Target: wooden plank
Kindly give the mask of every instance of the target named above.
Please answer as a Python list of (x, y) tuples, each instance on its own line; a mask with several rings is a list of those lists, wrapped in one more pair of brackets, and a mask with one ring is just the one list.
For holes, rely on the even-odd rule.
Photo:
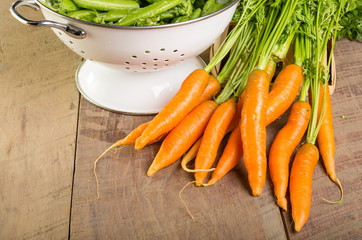
[[(289, 235), (291, 239), (358, 239), (362, 236), (361, 225), (362, 207), (361, 209), (362, 193), (361, 187), (362, 141), (362, 84), (361, 80), (362, 72), (362, 61), (360, 57), (362, 50), (362, 45), (357, 42), (351, 42), (346, 39), (342, 39), (336, 43), (335, 51), (337, 78), (336, 88), (331, 98), (332, 104), (336, 146), (336, 153), (335, 158), (337, 175), (342, 183), (344, 191), (344, 202), (339, 205), (326, 203), (321, 199), (324, 198), (335, 201), (339, 199), (339, 191), (337, 186), (328, 178), (322, 160), (318, 163), (313, 176), (312, 199), (310, 214), (308, 221), (299, 233), (294, 231), (290, 211), (284, 214), (288, 229)], [(346, 116), (345, 120), (342, 116)]]
[[(13, 1), (7, 0), (1, 0), (0, 19), (0, 97), (0, 153), (0, 192), (0, 239), (66, 239), (68, 235), (73, 170), (74, 162), (75, 142), (79, 96), (74, 83), (74, 74), (80, 59), (57, 39), (55, 35), (50, 29), (33, 27), (22, 25), (10, 15), (9, 8)], [(35, 13), (31, 10), (24, 11), (28, 17), (34, 19), (41, 19), (40, 13)]]
[(78, 239), (112, 239), (116, 238), (125, 239), (287, 239), (279, 210), (275, 204), (270, 183), (265, 186), (263, 195), (259, 197), (252, 197), (249, 189), (245, 167), (241, 164), (217, 184), (213, 186), (196, 188), (192, 184), (185, 189), (182, 195), (196, 221), (192, 221), (178, 195), (180, 190), (189, 182), (193, 180), (192, 175), (183, 171), (180, 165), (179, 161), (151, 177), (146, 177), (146, 172), (159, 147), (158, 143), (136, 152), (131, 145), (115, 149), (104, 156), (98, 163), (97, 172), (100, 184), (100, 199), (97, 200), (95, 178), (92, 171), (94, 161), (104, 150), (114, 142), (123, 137), (138, 125), (150, 119), (152, 117), (135, 117), (112, 113), (97, 108), (82, 99), (80, 111), (80, 118), (72, 209), (71, 238)]

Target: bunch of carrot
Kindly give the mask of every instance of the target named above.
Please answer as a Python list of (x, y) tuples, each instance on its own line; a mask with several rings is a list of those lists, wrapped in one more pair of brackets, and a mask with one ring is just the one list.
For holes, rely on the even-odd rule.
[[(282, 209), (287, 210), (286, 192), (289, 187), (293, 218), (296, 232), (300, 230), (307, 220), (311, 201), (312, 175), (319, 157), (319, 150), (330, 178), (341, 186), (334, 169), (334, 145), (330, 99), (327, 82), (330, 65), (330, 57), (324, 69), (321, 64), (328, 42), (338, 29), (338, 21), (346, 9), (346, 1), (341, 1), (331, 7), (327, 1), (311, 1), (302, 3), (297, 0), (281, 0), (269, 5), (266, 0), (241, 1), (242, 9), (240, 18), (208, 65), (203, 69), (197, 69), (186, 78), (177, 93), (163, 109), (150, 121), (139, 126), (125, 138), (112, 145), (108, 150), (121, 145), (134, 145), (135, 150), (139, 150), (150, 144), (163, 140), (160, 148), (147, 172), (148, 177), (182, 158), (181, 165), (184, 170), (194, 173), (196, 186), (209, 186), (217, 182), (243, 159), (247, 172), (252, 195), (259, 196), (264, 185), (268, 166), (270, 171), (277, 203)], [(291, 108), (287, 123), (280, 131), (274, 140), (267, 160), (266, 145), (266, 127)], [(269, 89), (277, 64), (284, 59), (292, 43), (294, 43), (294, 63), (285, 66), (277, 75), (270, 90)], [(228, 59), (219, 74), (215, 77), (210, 74), (212, 68), (229, 54)], [(307, 131), (307, 140), (297, 151), (290, 171), (288, 162)], [(216, 167), (212, 169), (222, 140), (229, 136)], [(195, 158), (195, 169), (189, 169), (186, 165)], [(212, 174), (208, 182), (203, 182), (211, 170)], [(308, 91), (310, 99), (309, 104), (306, 100)], [(335, 41), (335, 37), (332, 42), (332, 52)], [(317, 138), (319, 149), (315, 144)]]

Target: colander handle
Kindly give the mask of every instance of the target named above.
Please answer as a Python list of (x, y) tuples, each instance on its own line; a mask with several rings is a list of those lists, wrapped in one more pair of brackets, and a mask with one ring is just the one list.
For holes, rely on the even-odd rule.
[(10, 10), (11, 14), (19, 21), (24, 24), (34, 26), (49, 27), (53, 27), (59, 29), (63, 31), (67, 34), (74, 38), (81, 39), (85, 38), (86, 36), (86, 32), (80, 28), (52, 21), (47, 20), (43, 20), (39, 21), (30, 20), (21, 15), (17, 10), (18, 7), (22, 6), (26, 6), (38, 11), (39, 7), (37, 3), (33, 0), (18, 0), (11, 5)]

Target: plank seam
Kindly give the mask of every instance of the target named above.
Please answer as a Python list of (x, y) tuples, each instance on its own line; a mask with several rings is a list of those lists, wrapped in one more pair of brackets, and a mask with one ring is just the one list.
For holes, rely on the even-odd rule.
[(76, 134), (75, 139), (74, 158), (73, 168), (72, 181), (71, 193), (70, 206), (69, 218), (68, 235), (68, 239), (70, 239), (71, 235), (71, 224), (72, 212), (73, 194), (74, 188), (75, 172), (76, 164), (77, 150), (77, 146), (79, 130), (79, 126), (80, 110), (81, 99), (81, 95), (78, 91), (78, 104), (77, 115)]
[(287, 225), (286, 218), (287, 217), (283, 214), (283, 210), (280, 208), (279, 208), (281, 219), (282, 217), (282, 221), (286, 236), (287, 240), (291, 240), (291, 239)]

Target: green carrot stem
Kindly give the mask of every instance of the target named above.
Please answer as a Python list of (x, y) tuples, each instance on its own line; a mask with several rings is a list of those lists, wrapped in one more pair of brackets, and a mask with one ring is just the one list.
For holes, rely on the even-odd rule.
[(252, 0), (249, 0), (242, 3), (245, 4), (243, 11), (239, 20), (234, 27), (231, 32), (227, 35), (226, 39), (222, 42), (221, 46), (216, 53), (209, 63), (204, 69), (207, 72), (211, 72), (211, 68), (212, 70), (227, 54), (233, 46), (242, 32), (244, 25), (248, 23), (248, 22), (255, 14), (258, 10), (266, 1), (267, 0), (257, 0), (259, 1)]

